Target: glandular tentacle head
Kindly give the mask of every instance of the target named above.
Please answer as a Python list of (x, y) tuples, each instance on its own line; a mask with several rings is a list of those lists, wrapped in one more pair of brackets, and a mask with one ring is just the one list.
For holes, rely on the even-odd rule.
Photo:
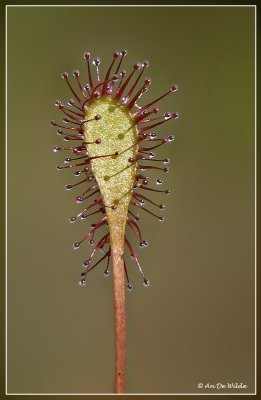
[[(60, 100), (55, 101), (55, 106), (64, 113), (63, 126), (51, 120), (51, 125), (58, 127), (57, 134), (71, 144), (66, 147), (54, 146), (54, 153), (64, 149), (74, 154), (63, 161), (65, 165), (59, 164), (57, 170), (68, 168), (78, 168), (74, 175), (82, 178), (78, 183), (66, 185), (66, 190), (70, 190), (77, 186), (84, 186), (84, 190), (76, 198), (77, 204), (84, 204), (84, 208), (77, 215), (70, 218), (71, 223), (79, 219), (85, 219), (94, 214), (101, 215), (97, 223), (93, 225), (84, 238), (74, 244), (74, 249), (78, 249), (82, 243), (86, 241), (95, 246), (89, 258), (84, 263), (85, 270), (81, 275), (80, 285), (85, 286), (87, 273), (106, 258), (107, 262), (105, 276), (109, 275), (109, 263), (113, 247), (116, 243), (123, 255), (125, 246), (130, 252), (143, 278), (144, 286), (149, 286), (149, 281), (145, 276), (135, 252), (125, 233), (127, 225), (138, 239), (141, 248), (147, 247), (148, 243), (142, 236), (138, 223), (139, 215), (135, 215), (130, 209), (137, 207), (161, 221), (165, 219), (144, 206), (148, 203), (160, 210), (164, 210), (164, 205), (156, 203), (147, 196), (146, 192), (161, 192), (169, 195), (170, 190), (159, 190), (151, 187), (150, 183), (160, 184), (164, 182), (159, 178), (155, 179), (143, 174), (145, 170), (157, 170), (165, 173), (169, 172), (169, 168), (164, 165), (169, 163), (169, 159), (155, 159), (155, 154), (151, 151), (160, 146), (172, 142), (175, 138), (173, 134), (159, 139), (153, 129), (169, 120), (178, 118), (178, 113), (165, 113), (160, 116), (154, 116), (160, 111), (154, 105), (169, 94), (177, 91), (177, 85), (172, 85), (169, 90), (148, 104), (140, 106), (138, 103), (151, 84), (151, 79), (147, 78), (142, 81), (142, 75), (149, 65), (147, 61), (134, 64), (132, 71), (128, 75), (122, 68), (123, 61), (127, 53), (126, 49), (113, 54), (113, 59), (103, 79), (100, 70), (100, 59), (96, 58), (91, 64), (91, 56), (89, 52), (83, 53), (87, 64), (88, 84), (82, 84), (79, 71), (75, 70), (72, 75), (76, 80), (75, 84), (70, 83), (68, 72), (63, 72), (62, 77), (66, 82), (73, 96), (65, 106)], [(95, 233), (104, 225), (108, 225), (108, 233), (95, 243)], [(93, 258), (99, 249), (105, 254), (94, 264)], [(128, 289), (132, 288), (124, 260), (124, 266)]]

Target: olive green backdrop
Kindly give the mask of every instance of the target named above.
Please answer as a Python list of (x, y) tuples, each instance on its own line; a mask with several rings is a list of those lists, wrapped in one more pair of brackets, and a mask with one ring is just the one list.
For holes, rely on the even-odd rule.
[(79, 209), (73, 200), (78, 191), (66, 193), (63, 185), (75, 182), (71, 171), (56, 172), (55, 166), (67, 155), (53, 154), (53, 145), (63, 143), (49, 124), (49, 120), (63, 118), (53, 106), (56, 99), (66, 100), (70, 94), (59, 73), (79, 68), (83, 79), (88, 79), (82, 53), (87, 50), (102, 59), (102, 71), (109, 64), (113, 50), (128, 48), (125, 66), (129, 72), (134, 62), (148, 59), (151, 64), (146, 74), (154, 80), (145, 101), (149, 101), (163, 93), (175, 82), (180, 86), (177, 93), (161, 101), (161, 112), (178, 111), (181, 119), (167, 123), (159, 129), (160, 136), (175, 133), (177, 141), (156, 152), (161, 157), (169, 156), (172, 161), (170, 174), (164, 176), (164, 188), (172, 188), (172, 196), (151, 195), (155, 202), (166, 202), (165, 223), (160, 223), (145, 213), (141, 214), (141, 226), (150, 248), (138, 251), (143, 268), (151, 281), (150, 289), (144, 289), (138, 270), (128, 257), (128, 269), (135, 288), (127, 297), (127, 392), (132, 393), (198, 393), (207, 391), (196, 386), (200, 382), (206, 384), (242, 382), (249, 387), (244, 390), (233, 390), (237, 393), (254, 391), (254, 8), (19, 8), (8, 8), (8, 393), (109, 393), (113, 391), (113, 366), (114, 350), (112, 280), (103, 278), (104, 266), (99, 266), (90, 274), (87, 286), (83, 289), (78, 287), (82, 261), (87, 258), (91, 249), (85, 245), (77, 252), (72, 251), (72, 243), (81, 238), (94, 220), (70, 225), (67, 219)]

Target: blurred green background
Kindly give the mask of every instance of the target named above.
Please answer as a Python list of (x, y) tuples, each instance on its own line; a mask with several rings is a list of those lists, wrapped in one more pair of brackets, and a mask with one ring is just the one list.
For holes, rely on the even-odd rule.
[(200, 393), (197, 383), (242, 382), (248, 386), (245, 392), (254, 392), (254, 8), (144, 8), (76, 8), (8, 7), (8, 393), (109, 393), (113, 391), (113, 369), (114, 349), (112, 280), (103, 278), (104, 266), (99, 266), (90, 274), (87, 288), (78, 288), (82, 262), (92, 249), (85, 245), (77, 252), (72, 251), (72, 243), (81, 238), (94, 220), (71, 225), (67, 221), (79, 208), (73, 200), (78, 191), (66, 193), (63, 185), (75, 182), (71, 171), (56, 172), (55, 166), (67, 155), (52, 153), (54, 144), (64, 144), (49, 124), (50, 119), (58, 120), (63, 117), (54, 107), (54, 100), (72, 97), (59, 73), (80, 68), (82, 80), (88, 80), (82, 55), (85, 50), (101, 58), (103, 73), (111, 60), (113, 51), (128, 48), (125, 67), (129, 72), (134, 62), (148, 59), (151, 63), (147, 73), (154, 82), (143, 101), (148, 102), (166, 91), (173, 82), (179, 84), (179, 92), (161, 101), (160, 111), (179, 111), (180, 119), (166, 124), (159, 129), (160, 136), (175, 133), (177, 141), (161, 148), (156, 155), (172, 158), (171, 173), (164, 176), (164, 188), (172, 188), (172, 196), (151, 195), (155, 202), (166, 202), (165, 223), (159, 223), (147, 214), (141, 214), (141, 228), (150, 243), (149, 249), (137, 250), (143, 267), (152, 284), (148, 290), (144, 288), (138, 270), (128, 256), (128, 269), (135, 290), (127, 294), (127, 392), (132, 393)]

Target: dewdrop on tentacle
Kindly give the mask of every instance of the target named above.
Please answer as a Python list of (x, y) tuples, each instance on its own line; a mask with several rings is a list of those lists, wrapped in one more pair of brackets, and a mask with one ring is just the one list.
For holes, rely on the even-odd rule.
[[(73, 71), (71, 79), (66, 71), (62, 75), (73, 97), (63, 104), (59, 99), (54, 104), (63, 114), (63, 125), (51, 120), (51, 125), (57, 128), (57, 134), (70, 144), (63, 147), (55, 145), (53, 151), (58, 154), (63, 149), (73, 154), (57, 166), (58, 171), (68, 168), (77, 168), (74, 174), (79, 180), (65, 186), (66, 191), (79, 189), (74, 201), (83, 208), (69, 219), (70, 223), (88, 219), (92, 215), (97, 215), (97, 221), (81, 240), (74, 242), (73, 249), (79, 249), (84, 242), (94, 246), (88, 258), (83, 264), (84, 270), (81, 274), (79, 285), (84, 287), (89, 272), (105, 259), (107, 265), (103, 275), (108, 276), (112, 246), (116, 243), (122, 243), (135, 262), (142, 276), (144, 286), (149, 286), (150, 282), (146, 277), (131, 243), (125, 232), (127, 227), (134, 233), (141, 248), (148, 247), (148, 241), (143, 238), (138, 222), (140, 214), (135, 214), (135, 209), (141, 210), (160, 221), (165, 219), (153, 209), (163, 210), (165, 206), (155, 202), (148, 197), (150, 192), (169, 194), (170, 190), (160, 190), (154, 187), (163, 183), (163, 179), (147, 177), (148, 170), (157, 170), (163, 173), (169, 173), (169, 158), (157, 159), (154, 152), (159, 146), (172, 142), (176, 137), (172, 134), (160, 139), (154, 131), (157, 126), (179, 117), (177, 113), (166, 112), (161, 115), (155, 105), (167, 95), (177, 91), (177, 85), (172, 85), (170, 89), (150, 103), (141, 106), (140, 102), (151, 84), (151, 79), (143, 76), (149, 65), (147, 61), (135, 64), (129, 73), (122, 69), (123, 61), (127, 54), (126, 50), (113, 53), (113, 59), (105, 74), (100, 73), (101, 60), (96, 57), (92, 62), (90, 53), (84, 53), (86, 69), (83, 79), (78, 70)], [(124, 266), (128, 290), (133, 289), (129, 279), (125, 259)], [(100, 227), (107, 227), (107, 233), (98, 238)], [(102, 253), (102, 257), (94, 262), (99, 249)], [(83, 83), (87, 75), (88, 81)]]

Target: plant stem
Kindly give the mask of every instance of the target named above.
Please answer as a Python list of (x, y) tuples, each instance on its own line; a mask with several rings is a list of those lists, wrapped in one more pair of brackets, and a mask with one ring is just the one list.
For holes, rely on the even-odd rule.
[(125, 287), (125, 275), (123, 255), (124, 247), (124, 240), (113, 240), (111, 244), (111, 251), (113, 275), (114, 297), (114, 315), (115, 337), (115, 370), (114, 389), (115, 393), (125, 393), (126, 385), (126, 310)]

